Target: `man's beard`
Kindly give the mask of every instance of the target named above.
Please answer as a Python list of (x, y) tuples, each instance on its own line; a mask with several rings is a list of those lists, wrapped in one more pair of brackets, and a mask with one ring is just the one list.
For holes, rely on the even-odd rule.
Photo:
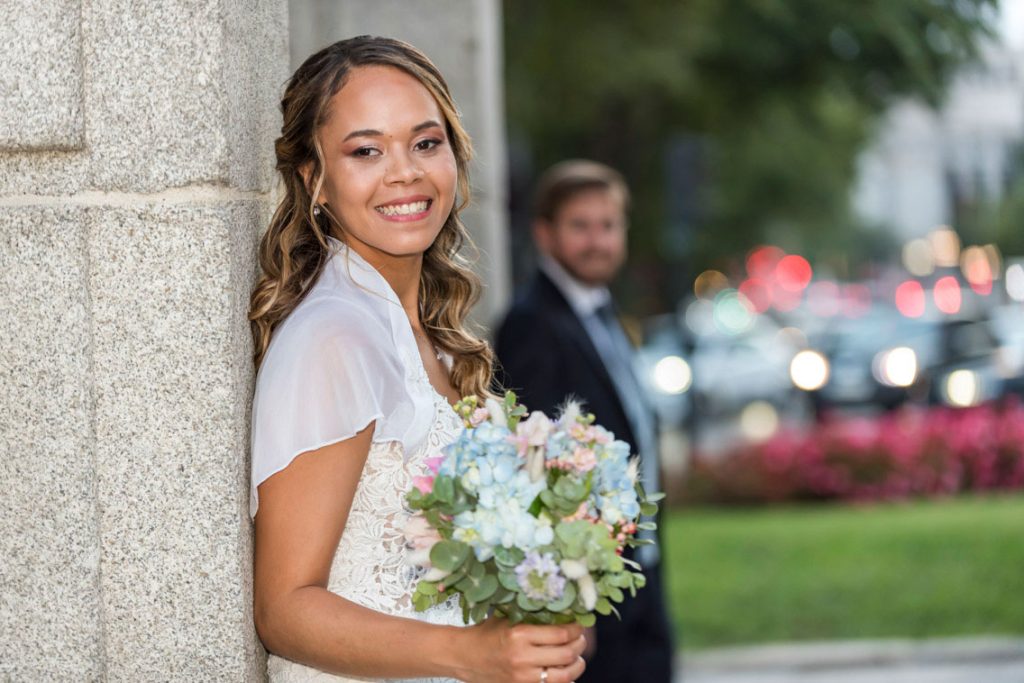
[(595, 287), (606, 286), (613, 280), (618, 271), (618, 267), (611, 267), (611, 259), (602, 255), (597, 255), (602, 252), (585, 252), (581, 261), (599, 260), (601, 264), (607, 266), (601, 270), (609, 274), (605, 277), (596, 279), (585, 274), (564, 259), (557, 255), (553, 255), (560, 265), (575, 279), (588, 286)]

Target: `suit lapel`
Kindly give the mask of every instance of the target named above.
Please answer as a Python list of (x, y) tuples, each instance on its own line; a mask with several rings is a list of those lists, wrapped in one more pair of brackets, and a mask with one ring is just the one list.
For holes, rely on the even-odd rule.
[(618, 401), (618, 394), (605, 365), (585, 328), (574, 310), (554, 283), (542, 272), (538, 271), (535, 289), (536, 294), (544, 306), (552, 315), (558, 325), (569, 334), (567, 335), (595, 374)]

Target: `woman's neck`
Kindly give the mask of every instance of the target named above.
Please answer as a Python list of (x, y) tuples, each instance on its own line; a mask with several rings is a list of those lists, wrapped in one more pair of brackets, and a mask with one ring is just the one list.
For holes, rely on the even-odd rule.
[(424, 255), (418, 254), (403, 256), (395, 256), (369, 246), (356, 240), (341, 240), (381, 274), (393, 290), (415, 329), (420, 328), (419, 309), (419, 289)]

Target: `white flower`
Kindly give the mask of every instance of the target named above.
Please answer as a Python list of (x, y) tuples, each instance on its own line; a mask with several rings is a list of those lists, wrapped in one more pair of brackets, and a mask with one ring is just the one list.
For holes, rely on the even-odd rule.
[(545, 466), (545, 453), (542, 447), (531, 447), (527, 450), (526, 461), (526, 467), (531, 482), (536, 482), (544, 478), (546, 473)]
[(576, 579), (579, 595), (583, 603), (585, 609), (589, 611), (593, 610), (596, 605), (598, 598), (596, 587), (593, 577), (588, 573)]
[(570, 400), (566, 402), (559, 420), (559, 424), (563, 429), (567, 429), (576, 423), (581, 414), (581, 406), (579, 402)]
[(503, 405), (497, 400), (493, 398), (487, 398), (485, 402), (485, 406), (488, 412), (492, 424), (498, 427), (508, 427), (508, 419), (505, 413)]
[(627, 478), (635, 485), (638, 479), (639, 467), (639, 457), (631, 457), (628, 463), (627, 470)]
[(422, 580), (430, 582), (434, 582), (442, 580), (451, 573), (435, 567), (432, 567), (423, 575)]
[(586, 564), (582, 560), (564, 559), (559, 563), (563, 574), (568, 578), (575, 580), (585, 575), (589, 574)]
[(554, 425), (548, 417), (541, 411), (533, 411), (528, 418), (517, 426), (517, 436), (525, 440), (528, 446), (540, 447), (545, 445), (549, 436), (554, 429)]

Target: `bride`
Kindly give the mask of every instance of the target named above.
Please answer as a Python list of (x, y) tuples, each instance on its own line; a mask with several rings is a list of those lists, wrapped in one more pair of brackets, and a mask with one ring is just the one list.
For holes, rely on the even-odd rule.
[(420, 572), (405, 560), (411, 549), (402, 532), (409, 513), (403, 502), (414, 476), (426, 473), (425, 460), (457, 436), (461, 425), (450, 405), (462, 395), (486, 395), (491, 378), (491, 349), (465, 329), (464, 320), (480, 285), (456, 254), (466, 234), (458, 215), (467, 198), (470, 144), (443, 78), (423, 53), (400, 41), (362, 36), (336, 43), (309, 57), (290, 79), (282, 100), (283, 127), (274, 149), (286, 191), (258, 250), (262, 274), (252, 294), (250, 311), (258, 372), (252, 414), (252, 511), (255, 527), (254, 616), (257, 632), (269, 652), (268, 671), (271, 681), (338, 681), (413, 678), (479, 682), (566, 683), (582, 675), (584, 640), (579, 626), (514, 626), (497, 617), (466, 627), (455, 599), (418, 614), (410, 602)]

